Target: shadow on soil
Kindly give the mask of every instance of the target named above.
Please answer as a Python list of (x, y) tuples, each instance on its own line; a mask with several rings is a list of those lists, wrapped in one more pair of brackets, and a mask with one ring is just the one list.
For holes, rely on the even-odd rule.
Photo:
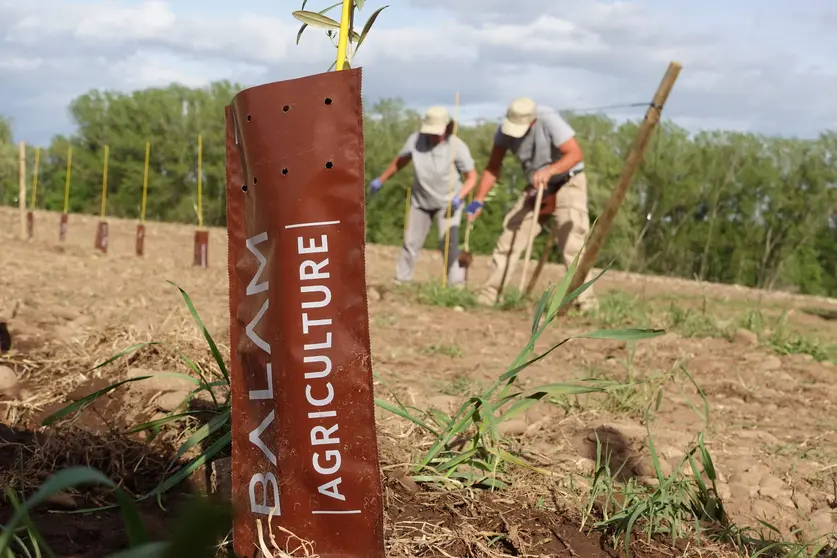
[[(36, 432), (0, 427), (0, 481), (0, 485), (13, 490), (20, 499), (28, 498), (51, 473), (73, 466), (88, 466), (98, 469), (120, 484), (123, 489), (136, 496), (146, 493), (156, 487), (170, 459), (146, 445), (115, 434), (94, 434), (78, 428), (59, 429)], [(59, 558), (100, 558), (126, 548), (127, 542), (120, 510), (112, 509), (89, 513), (76, 513), (82, 510), (110, 505), (114, 502), (113, 492), (104, 487), (86, 486), (54, 495), (32, 512), (32, 519), (46, 542)], [(154, 541), (166, 538), (166, 521), (176, 514), (185, 493), (195, 492), (186, 485), (165, 495), (166, 510), (161, 509), (154, 500), (141, 502), (139, 509), (149, 535)], [(0, 496), (0, 524), (7, 524), (13, 513), (12, 506), (4, 494)]]

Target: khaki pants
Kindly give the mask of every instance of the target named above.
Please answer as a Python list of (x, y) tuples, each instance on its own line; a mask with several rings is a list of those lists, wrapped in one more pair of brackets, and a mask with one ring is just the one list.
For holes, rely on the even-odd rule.
[[(535, 218), (533, 202), (526, 203), (527, 194), (523, 193), (505, 218), (503, 229), (492, 255), (491, 269), (489, 277), (479, 292), (479, 301), (484, 304), (493, 304), (496, 299), (508, 259), (510, 259), (504, 290), (515, 283), (512, 279), (519, 260), (526, 250), (531, 222), (535, 220), (536, 234), (541, 232), (541, 226)], [(587, 184), (585, 172), (581, 172), (570, 179), (556, 194), (556, 206), (554, 211), (556, 240), (561, 250), (566, 269), (581, 251), (590, 226), (587, 204)], [(575, 304), (584, 310), (595, 306), (595, 295), (591, 286), (576, 299)], [(585, 282), (592, 279), (592, 274), (588, 274)]]

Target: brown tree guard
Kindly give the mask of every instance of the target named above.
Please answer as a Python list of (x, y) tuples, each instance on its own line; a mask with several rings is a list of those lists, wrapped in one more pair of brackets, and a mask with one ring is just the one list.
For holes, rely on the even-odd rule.
[(66, 236), (68, 228), (68, 214), (62, 213), (60, 217), (59, 228), (59, 242), (63, 242), (66, 240)]
[(136, 256), (143, 256), (144, 254), (145, 226), (141, 223), (137, 225), (136, 233), (135, 248)]
[(28, 211), (26, 215), (27, 227), (27, 238), (31, 240), (34, 236), (34, 215), (32, 211)]
[(228, 255), (231, 325), (232, 455), (232, 498), (235, 506), (234, 547), (239, 557), (255, 556), (259, 523), (266, 534), (268, 517), (273, 512), (274, 535), (286, 553), (300, 545), (277, 526), (314, 545), (313, 553), (323, 558), (384, 558), (382, 493), (377, 446), (366, 289), (363, 115), (361, 104), (361, 70), (352, 69), (262, 85), (239, 92), (227, 109), (226, 146)]
[(109, 234), (108, 223), (105, 221), (99, 221), (98, 225), (95, 239), (94, 248), (106, 254), (108, 250), (109, 238)]
[(205, 230), (196, 230), (194, 236), (193, 265), (206, 269), (208, 266), (208, 249), (209, 231)]
[[(606, 237), (636, 172), (642, 162), (646, 146), (660, 119), (662, 110), (682, 68), (681, 63), (673, 61), (669, 66), (658, 88), (639, 128), (633, 144), (629, 152), (617, 183), (602, 214), (598, 218), (588, 239), (585, 248), (567, 292), (570, 293), (582, 285), (595, 262)], [(558, 315), (565, 315), (570, 305), (565, 305), (559, 311)]]

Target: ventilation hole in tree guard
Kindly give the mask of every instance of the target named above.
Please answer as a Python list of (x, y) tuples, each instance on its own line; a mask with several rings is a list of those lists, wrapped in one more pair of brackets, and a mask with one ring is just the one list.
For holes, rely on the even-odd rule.
[(328, 161), (325, 165), (325, 166), (327, 169), (331, 169), (333, 167), (333, 163), (330, 161)]
[(290, 106), (288, 105), (284, 105), (283, 108), (283, 112), (288, 112), (290, 110)]
[(243, 192), (247, 192), (248, 188), (246, 184), (244, 185), (242, 185), (241, 188)]
[(282, 175), (287, 175), (289, 171), (288, 170), (287, 168), (283, 168), (282, 171)]
[(324, 98), (326, 99), (324, 101), (326, 105), (331, 105), (332, 103), (333, 102), (331, 98)]
[(252, 120), (251, 114), (250, 116), (248, 113), (247, 118), (247, 120), (248, 122)]

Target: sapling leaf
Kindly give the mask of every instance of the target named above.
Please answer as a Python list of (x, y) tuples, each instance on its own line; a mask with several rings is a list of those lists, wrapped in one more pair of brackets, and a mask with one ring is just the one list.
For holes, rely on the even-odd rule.
[[(306, 23), (303, 23), (298, 32), (296, 40), (296, 44), (298, 45), (304, 30), (310, 24)], [(340, 6), (343, 2), (338, 2), (317, 13), (323, 15), (327, 13), (336, 7)], [(305, 2), (304, 1), (302, 10), (304, 10), (304, 6)]]
[(190, 298), (186, 291), (173, 282), (167, 281), (177, 288), (181, 294), (188, 309), (194, 320), (202, 332), (205, 339), (224, 379), (229, 383), (229, 375), (226, 366), (218, 348), (199, 315)]
[(357, 50), (363, 42), (371, 29), (377, 18), (380, 13), (389, 6), (388, 5), (377, 9), (376, 11), (372, 13), (365, 23), (363, 28), (357, 41), (357, 45), (355, 50)]
[(291, 13), (298, 20), (312, 27), (323, 29), (335, 29), (339, 30), (340, 26), (339, 22), (319, 13), (301, 10), (298, 10)]

